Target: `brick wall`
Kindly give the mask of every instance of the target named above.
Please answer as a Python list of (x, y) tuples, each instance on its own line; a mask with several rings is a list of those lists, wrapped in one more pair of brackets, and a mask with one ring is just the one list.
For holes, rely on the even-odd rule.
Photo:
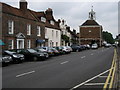
[[(2, 39), (5, 44), (5, 46), (3, 46), (3, 49), (8, 49), (8, 43), (7, 43), (10, 38), (14, 39), (14, 48), (17, 48), (17, 45), (16, 38), (17, 40), (16, 36), (19, 32), (20, 33), (24, 34), (25, 38), (25, 48), (27, 47), (26, 45), (26, 41), (27, 39), (31, 39), (32, 47), (32, 48), (36, 47), (36, 39), (45, 39), (45, 33), (44, 29), (45, 31), (45, 27), (43, 23), (35, 21), (20, 17), (4, 13), (1, 15), (3, 15), (2, 18)], [(8, 20), (13, 20), (14, 22), (14, 33), (13, 35), (9, 35), (8, 32)], [(27, 34), (27, 24), (31, 24), (31, 34), (29, 37)], [(41, 36), (37, 36), (37, 26), (38, 24), (41, 28)]]

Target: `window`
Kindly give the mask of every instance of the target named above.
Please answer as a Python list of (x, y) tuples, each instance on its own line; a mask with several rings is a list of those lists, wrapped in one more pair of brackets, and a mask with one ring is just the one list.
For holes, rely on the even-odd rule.
[(31, 35), (31, 25), (29, 24), (27, 24), (27, 35)]
[(14, 30), (14, 22), (11, 20), (9, 20), (8, 23), (8, 34), (13, 34)]
[(14, 44), (14, 41), (12, 40), (8, 40), (8, 49), (14, 49), (14, 45), (13, 47)]
[(46, 18), (42, 17), (41, 16), (41, 21), (44, 22), (46, 22)]
[(54, 42), (52, 42), (52, 48), (54, 46)]
[(50, 24), (54, 25), (54, 20), (53, 22), (51, 19)]
[(52, 37), (54, 37), (54, 31), (52, 29)]
[(37, 36), (41, 36), (41, 30), (40, 26), (37, 26)]
[(56, 42), (56, 46), (58, 46), (58, 42)]
[(56, 31), (56, 37), (58, 37), (58, 31)]
[(31, 40), (27, 40), (27, 48), (31, 48)]

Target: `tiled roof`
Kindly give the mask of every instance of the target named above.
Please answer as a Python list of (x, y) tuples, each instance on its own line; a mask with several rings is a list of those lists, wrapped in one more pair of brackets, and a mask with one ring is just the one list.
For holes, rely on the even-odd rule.
[[(46, 19), (46, 21), (45, 26), (49, 28), (58, 29), (60, 30), (59, 24), (54, 18), (52, 15), (47, 15), (43, 12), (36, 12), (37, 17), (40, 19), (42, 18), (40, 17), (45, 17)], [(53, 20), (55, 22), (54, 25), (52, 25), (50, 24), (50, 20)]]
[(87, 20), (80, 26), (89, 26), (93, 25), (100, 26), (95, 20)]
[[(45, 26), (50, 28), (59, 29), (60, 30), (59, 24), (54, 18), (52, 15), (48, 15), (44, 12), (43, 11), (41, 12), (31, 11), (33, 10), (28, 9), (24, 11), (20, 9), (13, 7), (4, 3), (2, 3), (0, 1), (0, 4), (2, 4), (2, 12), (5, 13), (20, 17), (27, 19), (33, 20), (36, 21), (41, 22), (41, 17), (45, 17), (46, 19), (46, 21)], [(50, 20), (53, 20), (55, 23), (55, 25), (51, 25), (50, 22)]]
[(34, 17), (34, 14), (33, 16), (31, 12), (28, 8), (25, 12), (17, 8), (11, 6), (4, 3), (1, 3), (0, 1), (0, 4), (2, 4), (2, 12), (5, 13), (13, 15), (24, 18), (29, 19), (36, 21), (38, 21), (38, 19)]

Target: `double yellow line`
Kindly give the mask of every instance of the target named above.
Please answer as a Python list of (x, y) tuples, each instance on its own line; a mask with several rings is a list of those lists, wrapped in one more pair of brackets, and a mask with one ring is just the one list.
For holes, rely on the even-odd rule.
[[(103, 90), (106, 90), (108, 88), (112, 88), (113, 84), (113, 82), (115, 75), (116, 67), (117, 53), (116, 49), (114, 49), (114, 55), (112, 63), (108, 76), (104, 85)], [(109, 86), (108, 87), (108, 85), (109, 85)]]

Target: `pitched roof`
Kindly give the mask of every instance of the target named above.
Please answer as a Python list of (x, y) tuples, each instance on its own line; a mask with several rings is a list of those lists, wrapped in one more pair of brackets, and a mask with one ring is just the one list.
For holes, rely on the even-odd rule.
[(25, 11), (25, 12), (20, 9), (13, 7), (4, 3), (1, 3), (0, 1), (0, 4), (2, 4), (2, 12), (5, 13), (13, 15), (24, 18), (29, 19), (36, 21), (38, 21), (38, 19), (33, 15), (34, 14), (30, 12), (34, 12), (28, 9)]
[[(36, 21), (41, 22), (41, 17), (45, 17), (46, 19), (46, 21), (45, 26), (50, 28), (59, 29), (60, 31), (59, 23), (54, 19), (53, 15), (47, 15), (44, 11), (40, 12), (38, 12), (28, 9), (24, 11), (18, 8), (13, 7), (4, 3), (0, 2), (1, 5), (2, 3), (2, 12), (5, 13), (9, 14), (23, 18), (32, 20)], [(55, 25), (51, 25), (50, 22), (50, 20), (53, 20), (55, 23)]]
[[(45, 12), (36, 12), (36, 14), (39, 19), (39, 21), (41, 17), (45, 17), (46, 19), (45, 26), (49, 28), (59, 29), (60, 30), (59, 24), (54, 18), (52, 15), (46, 15)], [(54, 25), (52, 25), (50, 24), (50, 20), (53, 20), (55, 22)]]
[(94, 20), (87, 20), (80, 26), (93, 26), (91, 25), (101, 26)]

